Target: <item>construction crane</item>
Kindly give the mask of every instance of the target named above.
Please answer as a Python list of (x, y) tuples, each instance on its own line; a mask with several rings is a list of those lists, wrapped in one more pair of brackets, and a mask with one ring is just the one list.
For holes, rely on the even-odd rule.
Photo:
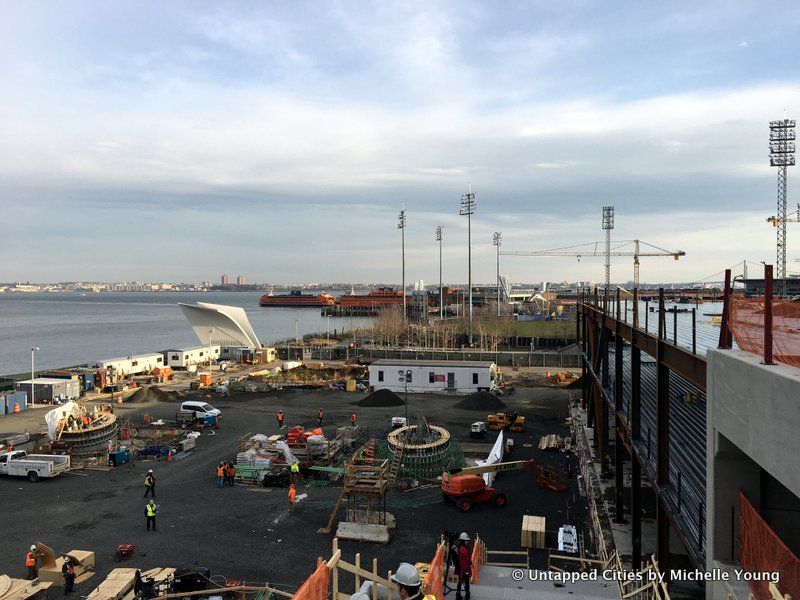
[[(584, 257), (604, 257), (608, 260), (612, 257), (633, 257), (634, 272), (633, 273), (634, 289), (639, 289), (639, 259), (643, 257), (672, 257), (677, 260), (686, 253), (680, 250), (670, 251), (636, 239), (615, 242), (613, 247), (607, 242), (595, 242), (546, 250), (530, 251), (509, 251), (501, 252), (502, 255), (515, 256), (538, 256), (575, 257), (579, 260)], [(631, 250), (626, 249), (632, 246)]]

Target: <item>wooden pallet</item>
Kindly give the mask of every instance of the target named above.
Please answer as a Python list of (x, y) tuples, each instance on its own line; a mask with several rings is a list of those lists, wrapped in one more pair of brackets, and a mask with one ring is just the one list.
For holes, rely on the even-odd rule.
[(555, 434), (551, 434), (549, 435), (543, 436), (540, 438), (538, 448), (541, 450), (556, 450), (564, 445), (565, 439)]
[(523, 518), (521, 532), (521, 546), (528, 548), (545, 548), (545, 529), (546, 521), (545, 517), (529, 515), (524, 515)]

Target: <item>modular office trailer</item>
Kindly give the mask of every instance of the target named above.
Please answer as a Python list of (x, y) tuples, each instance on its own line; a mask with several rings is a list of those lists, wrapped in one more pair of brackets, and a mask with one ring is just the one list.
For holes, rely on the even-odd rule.
[(118, 376), (136, 375), (146, 373), (150, 373), (153, 369), (165, 366), (164, 354), (159, 353), (153, 353), (149, 354), (143, 354), (120, 358), (100, 360), (95, 363), (92, 367), (106, 370), (113, 369)]
[(168, 350), (166, 353), (166, 365), (173, 368), (185, 368), (192, 365), (196, 365), (208, 362), (210, 353), (212, 362), (220, 358), (221, 347), (218, 344), (209, 346), (199, 346)]
[(28, 393), (28, 398), (33, 397), (36, 403), (43, 402), (49, 402), (55, 399), (70, 400), (79, 398), (81, 393), (81, 382), (77, 379), (41, 378), (37, 378), (33, 380), (35, 393), (31, 395), (31, 380), (26, 380), (15, 382), (15, 390)]
[(429, 392), (444, 391), (466, 393), (490, 389), (497, 375), (496, 365), (489, 361), (444, 361), (422, 360), (380, 359), (369, 365), (369, 381), (372, 389), (388, 389), (395, 392)]

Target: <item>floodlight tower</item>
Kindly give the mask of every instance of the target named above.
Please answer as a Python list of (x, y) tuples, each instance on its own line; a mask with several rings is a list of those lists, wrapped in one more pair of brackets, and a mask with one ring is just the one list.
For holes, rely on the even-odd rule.
[(602, 209), (602, 228), (605, 232), (605, 294), (607, 299), (610, 291), (611, 257), (611, 231), (614, 227), (614, 206), (604, 206)]
[(502, 232), (493, 232), (492, 243), (496, 248), (496, 258), (497, 270), (496, 275), (497, 297), (497, 316), (500, 316), (501, 289), (500, 270), (500, 247), (502, 244)]
[(777, 250), (776, 271), (779, 293), (782, 297), (786, 295), (786, 233), (787, 211), (787, 166), (795, 166), (795, 120), (789, 120), (784, 117), (784, 119), (770, 122), (770, 166), (778, 167), (777, 188), (777, 214), (773, 221), (777, 231)]
[(473, 295), (471, 281), (471, 216), (475, 213), (476, 203), (475, 199), (476, 195), (471, 192), (471, 184), (470, 184), (468, 193), (461, 195), (460, 204), (460, 215), (467, 216), (468, 220), (468, 296), (469, 300), (468, 311), (468, 341), (471, 348), (473, 341)]
[(436, 228), (435, 232), (436, 236), (436, 240), (439, 244), (439, 304), (440, 320), (443, 320), (443, 294), (442, 271), (442, 251), (443, 231), (443, 227), (439, 225)]
[(406, 320), (406, 310), (407, 312), (406, 302), (405, 267), (405, 252), (404, 235), (406, 224), (406, 214), (404, 204), (398, 216), (398, 222), (397, 226), (401, 231), (401, 241), (402, 263), (402, 291), (403, 313), (403, 319)]

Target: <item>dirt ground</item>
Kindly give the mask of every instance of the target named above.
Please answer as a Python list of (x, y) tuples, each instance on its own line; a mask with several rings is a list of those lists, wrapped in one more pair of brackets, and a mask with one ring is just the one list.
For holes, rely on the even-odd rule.
[[(223, 412), (221, 427), (212, 435), (202, 434), (193, 453), (181, 461), (152, 463), (141, 461), (107, 472), (78, 472), (35, 483), (19, 478), (0, 478), (0, 504), (3, 508), (3, 535), (0, 541), (0, 572), (23, 578), (25, 549), (38, 540), (60, 552), (76, 548), (96, 551), (97, 575), (78, 588), (85, 595), (114, 567), (114, 548), (123, 542), (136, 545), (136, 557), (125, 565), (146, 568), (157, 566), (187, 567), (197, 564), (210, 568), (212, 574), (255, 582), (267, 581), (293, 591), (312, 572), (317, 556), (330, 556), (332, 536), (316, 533), (327, 521), (329, 512), (340, 492), (338, 484), (321, 486), (300, 484), (297, 494), (308, 493), (308, 499), (298, 504), (295, 514), (288, 514), (285, 490), (241, 487), (217, 489), (214, 468), (220, 460), (234, 458), (237, 438), (249, 432), (271, 434), (277, 432), (276, 411), (283, 408), (287, 425), (316, 423), (316, 410), (323, 407), (326, 414), (325, 433), (333, 436), (336, 426), (346, 425), (353, 410), (372, 435), (382, 436), (388, 431), (391, 416), (403, 414), (403, 407), (366, 408), (353, 405), (365, 395), (340, 392), (287, 390), (265, 394), (243, 394), (224, 399), (212, 397), (207, 400)], [(586, 508), (577, 491), (577, 462), (573, 454), (539, 451), (536, 446), (542, 433), (569, 434), (565, 423), (570, 399), (569, 390), (549, 388), (520, 389), (502, 400), (528, 418), (527, 432), (513, 434), (516, 445), (515, 459), (533, 457), (539, 462), (566, 469), (567, 460), (573, 463), (568, 492), (558, 493), (539, 488), (531, 470), (503, 473), (494, 485), (509, 496), (505, 509), (481, 504), (468, 513), (459, 513), (452, 504), (443, 502), (438, 488), (389, 493), (388, 506), (399, 522), (388, 545), (342, 542), (343, 556), (350, 561), (360, 551), (362, 563), (378, 557), (380, 570), (395, 569), (399, 562), (431, 561), (439, 534), (446, 530), (478, 532), (492, 550), (520, 550), (520, 525), (524, 514), (546, 516), (549, 545), (554, 545), (557, 528), (568, 521), (580, 526), (586, 521)], [(485, 419), (485, 412), (453, 409), (461, 396), (409, 395), (409, 414), (425, 413), (430, 423), (446, 426), (457, 440), (469, 442), (469, 423)], [(157, 478), (158, 532), (145, 531), (143, 480), (147, 469), (153, 467)], [(164, 419), (174, 417), (177, 401), (124, 407), (117, 411), (137, 422), (142, 411)], [(0, 432), (35, 431), (38, 411), (0, 417)]]

